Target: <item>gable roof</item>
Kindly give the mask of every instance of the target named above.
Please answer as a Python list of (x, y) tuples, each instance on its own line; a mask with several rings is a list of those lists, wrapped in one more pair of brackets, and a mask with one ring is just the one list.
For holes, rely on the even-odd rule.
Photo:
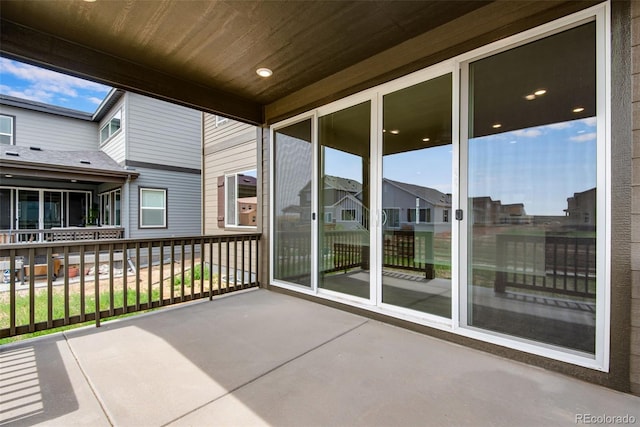
[(451, 196), (433, 188), (420, 186), (412, 184), (405, 183), (384, 178), (383, 181), (417, 197), (429, 202), (434, 205), (451, 205)]

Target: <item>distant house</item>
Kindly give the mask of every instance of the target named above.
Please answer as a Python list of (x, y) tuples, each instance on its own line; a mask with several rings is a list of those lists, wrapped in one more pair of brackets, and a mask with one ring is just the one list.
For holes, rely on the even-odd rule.
[(573, 197), (568, 198), (567, 201), (568, 206), (565, 212), (569, 222), (572, 225), (595, 226), (596, 222), (596, 187), (582, 192), (574, 193)]
[(201, 112), (120, 90), (112, 90), (94, 114), (81, 112), (2, 95), (0, 99), (0, 123), (3, 132), (0, 142), (0, 232), (5, 242), (21, 240), (26, 229), (60, 229), (91, 226), (106, 228), (123, 228), (119, 236), (135, 238), (199, 234), (201, 229)]
[(386, 179), (383, 180), (383, 229), (412, 229), (421, 228), (420, 224), (440, 225), (435, 229), (440, 228), (446, 231), (450, 229), (452, 203), (450, 194), (446, 194), (432, 188)]

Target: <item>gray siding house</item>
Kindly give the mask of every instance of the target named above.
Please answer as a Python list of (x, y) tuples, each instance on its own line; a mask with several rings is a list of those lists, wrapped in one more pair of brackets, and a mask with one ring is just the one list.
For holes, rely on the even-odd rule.
[(120, 90), (112, 90), (94, 114), (90, 114), (6, 96), (0, 96), (0, 116), (3, 138), (0, 147), (0, 234), (4, 243), (38, 239), (38, 234), (29, 234), (29, 230), (62, 230), (98, 227), (103, 230), (118, 230), (104, 236), (137, 237), (176, 236), (199, 234), (201, 230), (200, 198), (201, 190), (201, 112)]

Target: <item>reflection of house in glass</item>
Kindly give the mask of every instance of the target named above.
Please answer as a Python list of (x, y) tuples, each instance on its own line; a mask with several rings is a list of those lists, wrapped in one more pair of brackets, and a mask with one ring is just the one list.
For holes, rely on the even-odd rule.
[(500, 200), (493, 200), (488, 196), (476, 197), (472, 198), (473, 224), (478, 225), (511, 224), (528, 224), (532, 222), (532, 217), (527, 215), (523, 203), (516, 203), (503, 205)]
[(574, 193), (574, 196), (567, 199), (568, 208), (565, 211), (569, 223), (573, 225), (595, 226), (596, 222), (596, 188), (594, 188), (578, 193)]
[(451, 194), (446, 194), (432, 188), (400, 182), (383, 178), (383, 198), (385, 206), (383, 206), (383, 229), (419, 229), (421, 225), (427, 224), (436, 225), (444, 225), (445, 232), (449, 230), (451, 203)]

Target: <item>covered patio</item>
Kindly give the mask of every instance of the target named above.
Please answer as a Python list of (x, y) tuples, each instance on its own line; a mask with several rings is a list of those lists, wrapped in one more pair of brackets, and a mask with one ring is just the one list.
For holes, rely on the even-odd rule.
[(405, 426), (426, 425), (546, 425), (576, 425), (599, 420), (637, 422), (640, 418), (640, 398), (469, 348), (432, 338), (361, 316), (264, 289), (254, 289), (123, 320), (104, 323), (101, 328), (89, 327), (0, 347), (0, 424), (25, 425), (107, 425), (130, 426), (161, 425), (367, 425)]

